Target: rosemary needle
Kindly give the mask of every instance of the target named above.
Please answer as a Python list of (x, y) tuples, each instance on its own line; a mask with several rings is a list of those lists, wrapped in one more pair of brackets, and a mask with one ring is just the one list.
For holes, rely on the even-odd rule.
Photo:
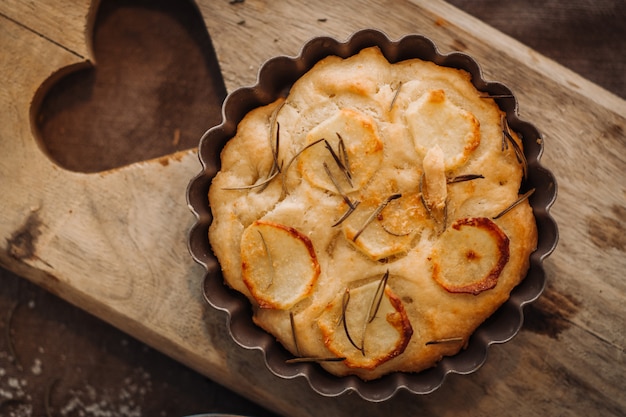
[[(273, 162), (266, 179), (256, 184), (246, 186), (232, 187), (225, 187), (224, 190), (250, 190), (255, 188), (259, 188), (259, 192), (265, 190), (269, 184), (276, 176), (282, 172), (283, 164), (278, 162), (279, 149), (280, 143), (280, 125), (277, 121), (277, 117), (278, 113), (284, 104), (284, 102), (275, 109), (271, 116), (270, 125), (270, 147), (271, 149)], [(272, 144), (271, 140), (275, 135), (275, 143)]]
[[(345, 150), (343, 151), (344, 155), (342, 158), (339, 157), (332, 147), (328, 141), (324, 140), (326, 148), (329, 151), (335, 162), (342, 172), (350, 186), (353, 187), (352, 176), (348, 168), (345, 166), (343, 158), (345, 158)], [(339, 134), (337, 134), (340, 138)]]
[(310, 143), (296, 153), (289, 161), (283, 171), (282, 182), (283, 193), (287, 192), (286, 180), (287, 172), (293, 163), (304, 151), (317, 144), (324, 141), (324, 139), (322, 138)]
[(270, 274), (270, 281), (266, 289), (272, 286), (274, 279), (275, 275), (275, 271), (273, 261), (267, 244), (263, 235), (260, 231), (257, 230), (258, 233), (261, 239), (262, 244), (265, 252), (266, 252), (269, 264), (271, 273)]
[(350, 206), (352, 205), (349, 199), (345, 193), (343, 191), (341, 187), (330, 170), (330, 169), (326, 163), (327, 162), (323, 162), (323, 166), (326, 173), (329, 178), (335, 187), (336, 191), (340, 194), (345, 202)]
[(384, 293), (384, 290), (389, 277), (389, 270), (387, 269), (385, 273), (381, 279), (378, 285), (368, 312), (368, 319), (366, 323), (368, 324), (372, 322), (376, 316), (381, 304)]
[(431, 345), (447, 343), (455, 343), (462, 342), (464, 338), (460, 337), (454, 337), (450, 338), (445, 338), (436, 340), (432, 340), (425, 343), (425, 345)]
[(507, 213), (525, 200), (529, 198), (535, 191), (535, 188), (533, 188), (521, 196), (510, 205), (495, 216), (492, 218), (495, 220), (501, 217)]
[(526, 180), (527, 176), (527, 169), (528, 163), (523, 151), (516, 141), (514, 139), (511, 133), (511, 131), (506, 119), (503, 114), (501, 117), (502, 139), (502, 151), (509, 148), (508, 147), (509, 142), (513, 147), (518, 163), (522, 164), (523, 176)]
[(501, 114), (501, 126), (502, 136), (501, 151), (504, 152), (507, 148), (508, 150), (508, 144), (506, 134), (507, 136), (507, 127), (508, 125), (504, 114)]
[(343, 164), (350, 179), (350, 185), (353, 186), (351, 180), (352, 180), (352, 176), (348, 154), (346, 148), (345, 143), (342, 136), (337, 132), (336, 133), (339, 141), (338, 144), (338, 150), (339, 156)]
[(389, 107), (389, 112), (391, 112), (394, 106), (399, 94), (401, 89), (403, 85), (404, 84), (400, 81), (396, 90), (393, 97)]
[(289, 314), (290, 322), (292, 333), (293, 340), (295, 347), (296, 352), (298, 356), (300, 356), (300, 352), (296, 329), (295, 326), (295, 321), (294, 317), (293, 312), (290, 311)]
[(480, 174), (468, 174), (464, 175), (460, 175), (456, 177), (447, 180), (447, 183), (450, 184), (462, 182), (469, 181), (476, 179), (484, 179), (484, 176)]
[(419, 188), (420, 200), (422, 203), (428, 214), (431, 218), (433, 217), (431, 208), (430, 207), (427, 203), (424, 194), (423, 190), (423, 186), (425, 174), (422, 171), (419, 182)]
[(349, 342), (353, 345), (352, 346), (358, 350), (365, 356), (364, 346), (359, 347), (354, 341), (349, 331), (347, 323), (347, 316), (346, 318), (347, 309), (350, 299), (350, 291), (347, 287), (343, 295), (342, 304), (342, 319), (344, 330)]
[(278, 159), (280, 140), (280, 125), (277, 120), (279, 111), (281, 110), (285, 103), (284, 100), (272, 113), (270, 121), (270, 141), (275, 136), (275, 145), (270, 144), (272, 151), (274, 162), (272, 169), (278, 169), (280, 172), (280, 167), (278, 163)]
[(282, 171), (282, 164), (279, 164), (278, 160), (278, 156), (280, 140), (279, 141), (280, 136), (279, 135), (280, 127), (279, 123), (276, 123), (276, 141), (274, 146), (271, 146), (273, 160), (272, 165), (268, 173), (267, 178), (261, 185), (261, 187), (257, 192), (261, 192), (265, 190), (269, 184), (269, 183), (276, 175)]
[(232, 187), (224, 187), (221, 189), (225, 190), (236, 191), (244, 190), (248, 190), (260, 187), (267, 186), (276, 176), (280, 174), (280, 170), (278, 169), (279, 170), (275, 170), (273, 174), (263, 181), (259, 183), (246, 186)]
[(339, 225), (349, 217), (354, 211), (358, 206), (361, 203), (358, 200), (351, 204), (349, 204), (347, 211), (330, 227), (335, 227)]
[(340, 362), (346, 360), (346, 357), (297, 357), (299, 358), (294, 358), (286, 360), (285, 363), (292, 364), (298, 363), (315, 362)]
[(323, 166), (326, 173), (329, 178), (335, 187), (338, 194), (342, 197), (344, 201), (350, 208), (354, 210), (355, 206), (354, 205), (349, 198), (345, 193), (333, 175), (325, 161), (324, 163), (323, 161)]
[(366, 228), (382, 211), (387, 205), (387, 204), (393, 200), (400, 198), (403, 194), (393, 194), (380, 204), (377, 208), (367, 219), (362, 226), (360, 230), (356, 233), (352, 239), (354, 243), (357, 239), (363, 232)]

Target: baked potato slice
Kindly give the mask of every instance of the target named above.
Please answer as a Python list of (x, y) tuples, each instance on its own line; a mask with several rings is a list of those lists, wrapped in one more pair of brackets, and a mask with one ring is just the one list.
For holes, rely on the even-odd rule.
[(428, 216), (417, 194), (408, 194), (404, 195), (392, 195), (382, 202), (366, 201), (360, 204), (356, 209), (342, 224), (342, 230), (345, 238), (355, 247), (373, 260), (379, 260), (404, 254), (411, 248), (415, 238), (428, 224)]
[(323, 335), (326, 347), (336, 356), (345, 358), (343, 363), (347, 366), (353, 368), (373, 369), (404, 352), (413, 334), (413, 330), (402, 301), (392, 290), (390, 286), (385, 283), (381, 286), (381, 280), (374, 280), (364, 285), (348, 289), (329, 304), (318, 322)]
[(502, 271), (509, 260), (509, 239), (496, 223), (484, 217), (476, 218), (463, 218), (456, 221), (442, 233), (435, 245), (429, 258), (432, 264), (432, 276), (436, 282), (449, 292), (454, 293), (465, 293), (477, 295), (484, 291), (494, 288)]
[(378, 134), (376, 124), (374, 120), (362, 113), (351, 109), (341, 109), (333, 116), (319, 124), (308, 133), (306, 141), (307, 146), (323, 139), (324, 140), (302, 153), (298, 160), (298, 167), (303, 177), (311, 184), (335, 193), (342, 192), (348, 193), (361, 189), (379, 169), (383, 159), (383, 144)]
[(429, 149), (436, 145), (440, 145), (445, 156), (444, 160), (446, 170), (451, 171), (465, 164), (473, 151), (480, 145), (480, 124), (473, 114), (459, 107), (450, 101), (443, 90), (430, 90), (407, 107), (405, 118), (409, 131), (413, 138), (416, 150), (423, 159)]
[(257, 220), (244, 231), (241, 241), (242, 277), (245, 284), (261, 308), (289, 309), (311, 293), (320, 274), (320, 266), (312, 243), (308, 237), (292, 227), (285, 225), (262, 220)]

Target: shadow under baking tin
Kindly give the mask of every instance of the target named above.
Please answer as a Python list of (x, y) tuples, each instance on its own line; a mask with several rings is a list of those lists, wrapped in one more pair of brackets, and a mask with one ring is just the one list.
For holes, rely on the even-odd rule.
[[(232, 338), (242, 347), (262, 350), (268, 370), (282, 378), (304, 377), (314, 391), (325, 396), (337, 396), (347, 392), (355, 392), (367, 401), (377, 402), (387, 400), (403, 389), (415, 394), (427, 394), (439, 388), (449, 373), (468, 374), (480, 368), (486, 359), (490, 344), (507, 342), (517, 334), (523, 323), (523, 306), (539, 297), (545, 287), (544, 259), (555, 249), (558, 239), (558, 229), (548, 210), (556, 199), (557, 186), (553, 174), (541, 165), (539, 160), (543, 151), (543, 141), (537, 128), (517, 117), (517, 102), (510, 89), (501, 83), (484, 81), (477, 61), (463, 53), (440, 54), (431, 40), (421, 35), (408, 35), (394, 42), (381, 32), (367, 29), (357, 32), (344, 43), (329, 37), (314, 38), (305, 44), (297, 57), (278, 56), (269, 60), (260, 68), (256, 85), (235, 90), (227, 96), (222, 108), (223, 120), (221, 124), (207, 131), (200, 141), (199, 156), (203, 169), (190, 183), (187, 192), (188, 204), (198, 219), (189, 232), (189, 249), (194, 259), (207, 269), (203, 288), (206, 299), (213, 307), (227, 313), (227, 325)], [(493, 96), (501, 109), (505, 112), (509, 126), (522, 137), (525, 155), (528, 161), (528, 177), (523, 183), (520, 192), (536, 188), (529, 200), (536, 219), (538, 231), (538, 245), (530, 260), (530, 267), (526, 277), (512, 292), (510, 298), (473, 333), (466, 349), (453, 356), (445, 357), (432, 368), (418, 373), (394, 372), (374, 381), (364, 381), (355, 376), (339, 377), (333, 376), (315, 363), (286, 364), (286, 360), (294, 357), (272, 337), (253, 323), (250, 303), (244, 296), (228, 288), (224, 283), (220, 267), (212, 252), (208, 238), (208, 230), (212, 217), (207, 196), (212, 179), (220, 169), (220, 153), (226, 142), (235, 135), (238, 124), (249, 111), (287, 95), (292, 84), (323, 58), (334, 55), (344, 58), (357, 54), (360, 50), (377, 45), (390, 63), (416, 58), (443, 66), (466, 70), (471, 74), (472, 83), (480, 91)]]

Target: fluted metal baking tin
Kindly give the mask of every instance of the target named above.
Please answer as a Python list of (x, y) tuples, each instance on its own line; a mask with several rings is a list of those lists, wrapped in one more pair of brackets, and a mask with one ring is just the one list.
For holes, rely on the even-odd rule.
[[(517, 102), (510, 89), (501, 83), (484, 80), (479, 66), (473, 58), (463, 53), (441, 54), (431, 40), (421, 35), (410, 34), (394, 42), (377, 30), (367, 29), (354, 33), (345, 43), (329, 37), (316, 37), (307, 42), (296, 57), (280, 56), (272, 58), (262, 65), (255, 85), (235, 90), (225, 100), (222, 110), (222, 124), (209, 129), (199, 142), (199, 155), (203, 170), (190, 182), (187, 192), (188, 203), (197, 220), (189, 232), (189, 249), (194, 259), (207, 269), (203, 289), (206, 299), (213, 307), (226, 313), (225, 323), (233, 339), (244, 348), (262, 350), (268, 370), (282, 378), (305, 378), (313, 390), (324, 396), (336, 396), (353, 391), (368, 401), (377, 402), (389, 399), (401, 389), (416, 394), (431, 393), (440, 387), (449, 373), (469, 374), (480, 368), (486, 359), (490, 345), (509, 341), (517, 334), (523, 323), (523, 306), (539, 298), (545, 286), (544, 259), (555, 249), (558, 239), (558, 228), (548, 211), (556, 198), (557, 188), (553, 174), (540, 163), (543, 141), (539, 132), (533, 125), (517, 118)], [(454, 356), (444, 358), (434, 367), (419, 373), (392, 373), (378, 380), (366, 382), (354, 376), (336, 378), (314, 363), (286, 364), (286, 360), (292, 357), (274, 338), (253, 323), (251, 307), (247, 299), (225, 286), (218, 262), (212, 253), (208, 237), (208, 230), (212, 217), (207, 195), (211, 181), (220, 168), (220, 153), (226, 142), (235, 135), (238, 124), (246, 114), (254, 108), (268, 104), (281, 96), (286, 96), (292, 84), (319, 61), (330, 55), (348, 57), (367, 47), (378, 46), (391, 63), (413, 58), (431, 61), (442, 66), (463, 69), (470, 73), (474, 84), (478, 90), (500, 98), (494, 99), (506, 114), (508, 125), (522, 137), (528, 165), (528, 177), (522, 191), (533, 188), (537, 189), (530, 199), (538, 227), (538, 245), (530, 260), (530, 268), (526, 277), (513, 291), (510, 298), (488, 319), (473, 334), (466, 349)]]

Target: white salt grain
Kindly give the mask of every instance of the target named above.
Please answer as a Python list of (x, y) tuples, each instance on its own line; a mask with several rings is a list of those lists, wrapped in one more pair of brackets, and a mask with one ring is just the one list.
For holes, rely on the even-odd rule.
[(35, 375), (41, 375), (42, 373), (42, 363), (40, 359), (36, 358), (32, 367), (31, 368), (31, 372)]
[(14, 388), (21, 388), (21, 386), (19, 381), (17, 378), (11, 377), (10, 379), (9, 377), (8, 383), (9, 387)]

